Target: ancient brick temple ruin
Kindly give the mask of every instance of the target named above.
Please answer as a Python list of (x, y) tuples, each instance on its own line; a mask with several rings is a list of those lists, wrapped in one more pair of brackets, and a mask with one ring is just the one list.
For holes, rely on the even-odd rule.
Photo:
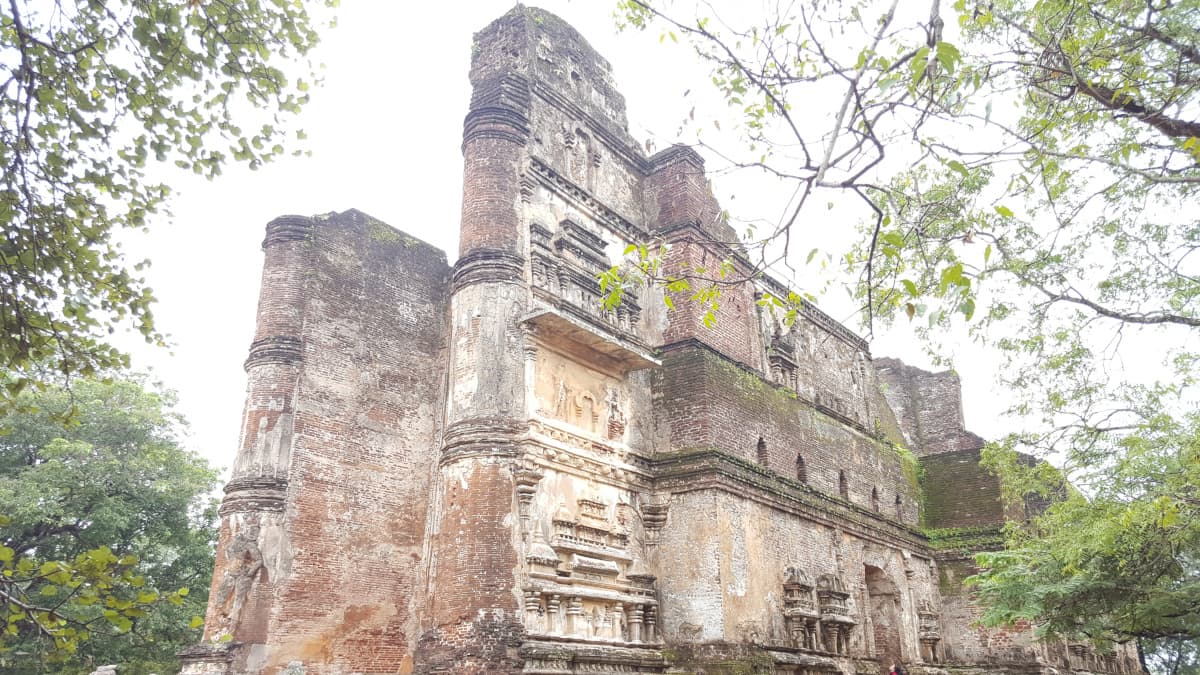
[(1078, 670), (1132, 673), (1132, 654), (1098, 655), (1079, 645), (1036, 646), (1028, 630), (988, 630), (971, 625), (980, 612), (961, 581), (972, 572), (970, 549), (996, 545), (1004, 515), (996, 482), (977, 466), (981, 439), (963, 429), (957, 378), (872, 357), (865, 341), (809, 304), (790, 328), (756, 305), (758, 294), (786, 292), (770, 279), (724, 288), (717, 326), (704, 327), (701, 308), (682, 301), (668, 311), (659, 288), (640, 289), (613, 311), (602, 310), (596, 274), (616, 263), (629, 243), (665, 241), (671, 265), (703, 266), (738, 254), (695, 151), (677, 146), (647, 157), (627, 131), (624, 106), (606, 63), (571, 26), (541, 10), (518, 7), (477, 34), (470, 77), (475, 91), (465, 122), (461, 249), (453, 266), (441, 252), (360, 212), (281, 217), (268, 224), (257, 330), (247, 361), (248, 385), (241, 444), (221, 509), (221, 533), (204, 643), (184, 653), (185, 673), (678, 673), (877, 674), (897, 660), (914, 673)]

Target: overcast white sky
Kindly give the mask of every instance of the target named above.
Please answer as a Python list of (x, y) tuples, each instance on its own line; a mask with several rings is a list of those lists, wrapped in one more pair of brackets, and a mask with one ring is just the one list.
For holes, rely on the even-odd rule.
[[(453, 261), (458, 236), (462, 165), (461, 132), (470, 94), (468, 74), (472, 34), (513, 6), (506, 0), (459, 3), (345, 2), (335, 30), (327, 31), (316, 59), (326, 64), (324, 87), (318, 88), (297, 124), (308, 132), (312, 157), (284, 160), (256, 171), (232, 169), (213, 182), (172, 174), (174, 222), (160, 222), (126, 246), (131, 258), (151, 258), (148, 279), (159, 300), (156, 312), (159, 328), (169, 335), (174, 347), (166, 351), (130, 342), (136, 368), (151, 369), (157, 379), (180, 394), (180, 410), (191, 422), (190, 446), (222, 468), (230, 466), (235, 451), (246, 377), (241, 366), (253, 334), (261, 261), (260, 243), (266, 221), (284, 213), (312, 214), (356, 208), (447, 251)], [(659, 149), (670, 143), (680, 120), (699, 102), (698, 115), (723, 114), (713, 98), (707, 100), (708, 74), (685, 45), (659, 44), (658, 32), (617, 34), (612, 18), (613, 0), (546, 0), (537, 4), (572, 23), (612, 65), (617, 83), (627, 99), (631, 131), (639, 140), (655, 135)], [(995, 416), (1004, 405), (993, 393), (989, 363), (976, 356), (956, 363), (965, 385), (964, 406), (970, 428), (992, 438), (1003, 431)], [(727, 209), (743, 216), (769, 216), (776, 207), (765, 183), (718, 179), (715, 191)], [(800, 231), (804, 250), (848, 236), (855, 223), (833, 211), (828, 222), (807, 225)], [(871, 349), (876, 356), (898, 356), (918, 365), (927, 365), (905, 330), (875, 338)], [(841, 292), (819, 303), (836, 317), (857, 328)]]

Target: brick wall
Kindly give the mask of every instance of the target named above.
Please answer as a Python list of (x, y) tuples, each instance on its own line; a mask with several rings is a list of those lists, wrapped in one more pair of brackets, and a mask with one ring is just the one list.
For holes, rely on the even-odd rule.
[(965, 429), (962, 410), (961, 391), (958, 376), (951, 371), (931, 372), (907, 365), (897, 359), (881, 358), (875, 360), (875, 367), (883, 387), (884, 396), (895, 414), (901, 429), (912, 450), (920, 455), (981, 448), (984, 442), (981, 438)]
[[(430, 469), (434, 461), (442, 387), (446, 324), (445, 306), (449, 271), (442, 253), (361, 213), (354, 211), (317, 217), (308, 239), (291, 244), (304, 254), (282, 261), (268, 260), (258, 329), (265, 336), (282, 323), (298, 333), (303, 354), (292, 406), (294, 410), (283, 539), (269, 623), (259, 616), (260, 634), (239, 637), (266, 638), (266, 644), (247, 653), (243, 668), (275, 673), (293, 660), (304, 660), (312, 672), (400, 672), (411, 666), (412, 600), (422, 552)], [(245, 435), (254, 435), (253, 405), (263, 394), (252, 381)], [(267, 277), (303, 278), (275, 297)]]
[[(653, 555), (663, 609), (662, 629), (672, 645), (747, 643), (763, 646), (790, 646), (783, 611), (783, 585), (788, 567), (799, 567), (813, 580), (825, 573), (839, 576), (850, 595), (847, 606), (857, 625), (851, 635), (848, 656), (872, 658), (891, 650), (908, 664), (917, 661), (915, 602), (937, 596), (929, 559), (906, 555), (901, 546), (882, 544), (770, 506), (731, 490), (697, 486), (671, 495), (667, 521)], [(877, 612), (869, 592), (868, 571), (873, 571), (876, 589), (887, 588), (886, 612)], [(884, 644), (877, 644), (875, 625), (879, 624)], [(849, 672), (856, 668), (848, 663), (838, 663)]]
[(807, 484), (831, 496), (839, 495), (839, 471), (846, 471), (850, 502), (871, 510), (871, 493), (875, 488), (883, 517), (895, 518), (897, 496), (901, 497), (900, 512), (904, 522), (916, 524), (918, 507), (915, 474), (907, 477), (899, 457), (885, 444), (805, 404), (789, 390), (765, 381), (758, 373), (698, 344), (684, 344), (668, 349), (663, 356), (664, 367), (655, 376), (655, 414), (664, 438), (658, 452), (674, 452), (711, 447), (751, 462), (758, 462), (758, 439), (764, 440), (768, 469), (787, 478), (795, 478), (797, 455), (804, 457)]
[(998, 478), (979, 465), (980, 451), (976, 449), (928, 455), (921, 459), (924, 472), (922, 483), (925, 499), (923, 517), (923, 525), (932, 529), (998, 526), (1004, 523), (1004, 514)]

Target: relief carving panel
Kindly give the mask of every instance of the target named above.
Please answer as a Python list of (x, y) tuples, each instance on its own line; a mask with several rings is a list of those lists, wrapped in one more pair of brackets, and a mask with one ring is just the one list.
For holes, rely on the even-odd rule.
[(550, 349), (539, 349), (536, 356), (534, 385), (535, 409), (538, 416), (563, 422), (583, 432), (609, 441), (624, 443), (626, 434), (628, 399), (623, 381), (617, 378), (592, 369)]

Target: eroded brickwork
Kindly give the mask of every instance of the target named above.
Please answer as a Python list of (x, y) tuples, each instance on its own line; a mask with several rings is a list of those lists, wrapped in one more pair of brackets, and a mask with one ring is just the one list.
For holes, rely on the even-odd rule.
[[(1080, 650), (1035, 647), (1028, 630), (985, 631), (972, 626), (980, 613), (961, 580), (972, 572), (967, 554), (945, 546), (949, 534), (968, 535), (966, 548), (991, 542), (1003, 519), (997, 483), (978, 467), (979, 438), (964, 430), (957, 379), (872, 357), (867, 342), (808, 303), (790, 326), (759, 307), (762, 295), (787, 293), (777, 282), (754, 274), (711, 191), (699, 154), (678, 146), (647, 157), (631, 136), (609, 66), (574, 29), (544, 11), (519, 6), (476, 35), (471, 76), (474, 93), (465, 123), (461, 248), (452, 269), (440, 252), (358, 212), (278, 219), (268, 225), (257, 331), (247, 360), (248, 388), (240, 449), (226, 494), (205, 642), (185, 654), (186, 673), (529, 673), (567, 675), (574, 673), (877, 673), (899, 660), (915, 673), (1020, 669), (1130, 670), (1127, 653), (1110, 662)], [(700, 285), (724, 279), (714, 326), (705, 307), (676, 296), (673, 311), (659, 287), (630, 288), (618, 307), (604, 310), (596, 275), (621, 261), (628, 244), (666, 245), (665, 270)]]

